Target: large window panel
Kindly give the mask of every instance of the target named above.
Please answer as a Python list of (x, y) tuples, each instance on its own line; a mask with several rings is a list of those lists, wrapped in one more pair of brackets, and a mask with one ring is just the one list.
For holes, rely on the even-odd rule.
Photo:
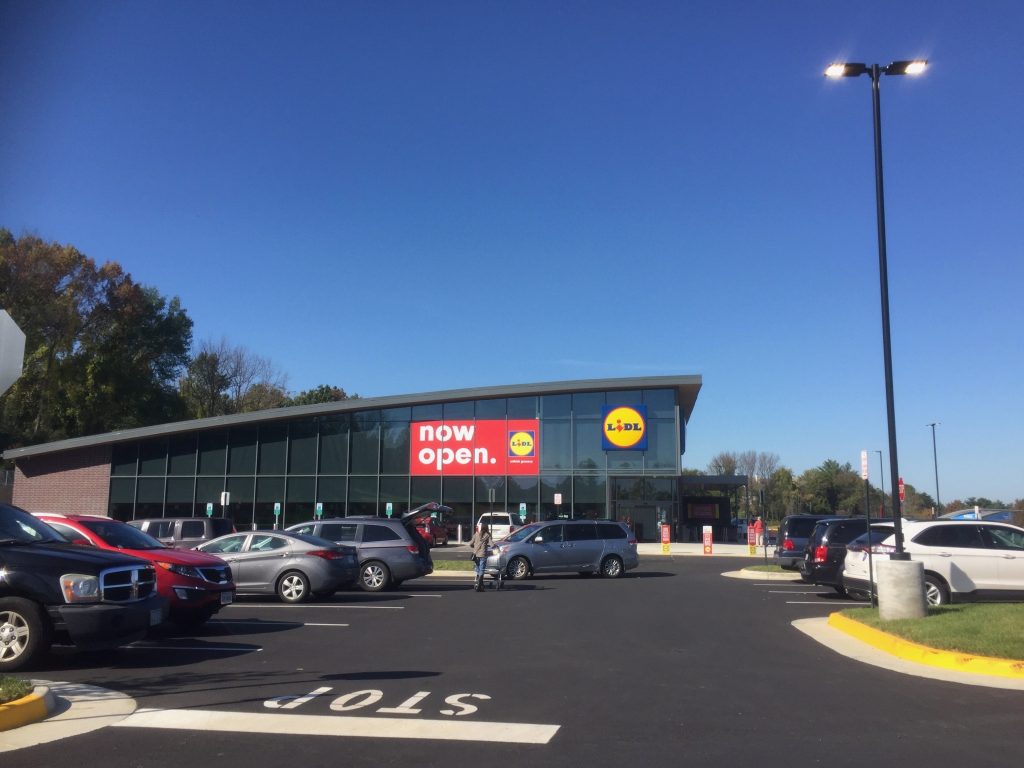
[(506, 399), (503, 398), (487, 399), (475, 401), (475, 415), (477, 420), (498, 420), (506, 418)]
[(542, 469), (554, 469), (569, 470), (572, 465), (572, 445), (571, 422), (567, 420), (559, 421), (549, 421), (541, 421), (540, 461)]
[(349, 494), (348, 515), (377, 515), (377, 503), (378, 479), (375, 475), (371, 477), (361, 476), (351, 476), (349, 480)]
[(534, 396), (525, 396), (521, 397), (508, 398), (507, 403), (507, 416), (509, 420), (520, 419), (536, 419), (539, 415), (539, 408), (538, 397)]
[(384, 516), (387, 502), (392, 502), (393, 517), (398, 518), (410, 509), (409, 502), (409, 476), (388, 476), (380, 478), (379, 493), (379, 514)]
[[(507, 509), (520, 514), (524, 522), (534, 522), (538, 520), (538, 506), (540, 482), (537, 476), (510, 476), (507, 482)], [(526, 504), (525, 510), (521, 509), (523, 504)]]
[(385, 475), (408, 474), (409, 470), (410, 444), (410, 427), (408, 422), (402, 423), (384, 423), (382, 427), (381, 474)]
[[(541, 519), (548, 520), (570, 517), (572, 508), (572, 479), (570, 475), (541, 475), (540, 480), (541, 503), (540, 510)], [(559, 493), (561, 497), (561, 503), (556, 505), (555, 500)]]
[(452, 402), (444, 403), (443, 408), (443, 419), (447, 421), (456, 420), (470, 420), (474, 418), (474, 401), (462, 401), (458, 402)]
[(112, 465), (111, 474), (114, 476), (129, 476), (133, 477), (137, 474), (138, 444), (134, 443), (123, 443), (114, 445), (112, 451)]
[(421, 421), (437, 421), (442, 419), (443, 415), (443, 409), (441, 404), (436, 403), (434, 404), (425, 404), (413, 406), (411, 420), (416, 422)]
[(167, 478), (165, 516), (170, 517), (188, 517), (193, 516), (194, 506), (193, 500), (195, 481), (194, 476), (186, 477), (179, 477), (173, 476)]
[(352, 426), (350, 449), (350, 473), (354, 475), (359, 474), (377, 474), (379, 470), (380, 440), (380, 423), (376, 412), (370, 412), (366, 414), (354, 414)]
[(292, 475), (314, 475), (316, 471), (317, 449), (317, 424), (310, 419), (304, 421), (294, 422), (290, 425), (289, 432), (288, 465), (288, 473)]
[(194, 515), (205, 514), (207, 503), (212, 503), (214, 507), (214, 516), (220, 517), (226, 515), (220, 504), (221, 494), (225, 489), (223, 477), (205, 477), (201, 476), (196, 478), (195, 503)]
[[(281, 528), (286, 527), (286, 523), (284, 511), (284, 476), (261, 476), (256, 479), (256, 494), (254, 512), (254, 520), (258, 529), (267, 529), (274, 528), (277, 523)], [(280, 515), (274, 516), (275, 504), (279, 504)]]
[(140, 445), (139, 474), (147, 476), (161, 476), (166, 474), (167, 464), (167, 442), (163, 439), (142, 442)]
[(308, 477), (291, 476), (287, 479), (286, 502), (284, 511), (289, 525), (313, 519), (315, 511), (314, 503), (315, 499), (315, 477)]
[(317, 500), (323, 504), (323, 517), (341, 517), (346, 515), (347, 506), (346, 502), (348, 477), (328, 476), (320, 476), (317, 480)]
[(441, 497), (441, 477), (411, 477), (410, 500), (411, 507), (416, 507), (432, 501), (440, 503)]
[(108, 507), (108, 516), (118, 520), (125, 521), (133, 519), (136, 478), (132, 477), (112, 477), (110, 483), (110, 491)]
[(604, 470), (606, 463), (605, 453), (602, 446), (602, 427), (599, 419), (574, 419), (574, 437), (573, 444), (575, 468), (583, 470)]
[[(454, 510), (450, 518), (455, 525), (462, 525), (463, 532), (471, 532), (473, 521), (473, 477), (445, 477), (443, 481), (442, 494), (442, 503)], [(469, 537), (464, 534), (464, 539)]]
[(675, 390), (669, 389), (652, 389), (643, 391), (643, 402), (647, 406), (648, 418), (670, 418), (674, 420), (675, 416), (676, 395)]
[(586, 393), (577, 393), (572, 395), (572, 410), (574, 418), (592, 418), (599, 419), (605, 402), (605, 394), (602, 392), (590, 392)]
[(240, 531), (252, 529), (255, 479), (251, 476), (248, 477), (228, 477), (227, 482), (227, 489), (230, 495), (230, 502), (227, 516), (234, 520), (236, 528)]
[[(506, 478), (502, 476), (476, 476), (474, 483), (474, 489), (476, 512), (479, 516), (481, 511), (490, 511), (492, 503), (495, 510), (504, 510), (506, 506)], [(493, 503), (491, 499), (491, 491), (493, 491)]]
[(581, 476), (577, 475), (574, 479), (573, 496), (573, 516), (577, 518), (596, 519), (603, 519), (608, 517), (607, 510), (606, 496), (607, 490), (605, 476)]
[(675, 419), (656, 419), (648, 418), (648, 449), (645, 456), (645, 470), (649, 472), (653, 470), (667, 470), (678, 471), (680, 464), (680, 457), (677, 447), (677, 437)]
[(140, 477), (137, 484), (136, 517), (142, 518), (163, 517), (163, 509), (165, 477)]
[(321, 421), (320, 432), (319, 473), (327, 475), (344, 475), (348, 473), (350, 418), (346, 415)]
[(228, 472), (232, 475), (254, 475), (255, 471), (257, 451), (257, 429), (253, 427), (232, 429), (229, 436)]
[(201, 433), (198, 437), (198, 474), (203, 475), (224, 475), (226, 467), (227, 443), (227, 433)]
[(261, 425), (260, 431), (257, 473), (261, 475), (281, 475), (285, 474), (287, 444), (287, 425), (278, 423)]
[(608, 470), (616, 472), (633, 472), (638, 473), (642, 472), (644, 465), (644, 452), (640, 451), (618, 450), (615, 450), (606, 452)]
[(546, 419), (567, 419), (571, 417), (572, 400), (572, 396), (568, 394), (560, 395), (546, 395), (540, 397), (540, 406), (541, 418)]
[(195, 434), (172, 436), (169, 441), (169, 455), (168, 474), (178, 476), (196, 475), (196, 438)]

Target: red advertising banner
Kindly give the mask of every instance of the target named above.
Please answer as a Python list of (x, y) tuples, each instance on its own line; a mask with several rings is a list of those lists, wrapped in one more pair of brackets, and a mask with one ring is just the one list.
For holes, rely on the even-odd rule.
[(713, 554), (713, 545), (712, 540), (713, 530), (712, 526), (703, 526), (702, 530), (703, 548), (703, 554), (708, 555)]
[(411, 423), (410, 450), (410, 474), (414, 476), (539, 475), (539, 420), (467, 420), (417, 422)]

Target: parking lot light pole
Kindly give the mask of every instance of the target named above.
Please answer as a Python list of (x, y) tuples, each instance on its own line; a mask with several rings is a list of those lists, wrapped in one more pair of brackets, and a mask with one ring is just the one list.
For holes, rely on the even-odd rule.
[(939, 485), (937, 463), (936, 436), (935, 431), (935, 427), (942, 423), (935, 422), (925, 425), (931, 427), (933, 447), (933, 457), (935, 477), (936, 492), (935, 503), (936, 504), (934, 517), (938, 517), (941, 512), (941, 505), (939, 495)]
[[(856, 77), (865, 74), (871, 75), (872, 93), (876, 189), (876, 205), (884, 362), (891, 482), (891, 487), (896, 489), (899, 476), (896, 437), (892, 371), (892, 365), (885, 229), (879, 83), (880, 75), (914, 75), (922, 73), (927, 66), (927, 62), (922, 60), (893, 62), (886, 66), (875, 64), (869, 66), (862, 63), (833, 63), (824, 71), (828, 78)], [(894, 498), (893, 511), (895, 534), (895, 552), (890, 556), (894, 560), (910, 560), (905, 552), (901, 520), (902, 511)]]

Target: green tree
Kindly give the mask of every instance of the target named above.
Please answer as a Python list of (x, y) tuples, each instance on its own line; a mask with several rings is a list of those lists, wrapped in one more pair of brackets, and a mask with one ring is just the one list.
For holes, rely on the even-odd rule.
[(349, 396), (343, 388), (322, 384), (312, 389), (303, 391), (293, 396), (289, 397), (284, 404), (288, 406), (307, 405), (317, 404), (340, 401), (351, 399), (357, 399), (359, 395)]

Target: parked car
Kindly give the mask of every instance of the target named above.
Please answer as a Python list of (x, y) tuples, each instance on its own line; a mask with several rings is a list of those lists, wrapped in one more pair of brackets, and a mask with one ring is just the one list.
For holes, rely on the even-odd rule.
[[(849, 544), (854, 540), (868, 531), (867, 517), (831, 517), (818, 520), (808, 540), (803, 561), (800, 566), (801, 577), (805, 582), (833, 588), (840, 596), (847, 596), (847, 591), (843, 578), (843, 570)], [(892, 532), (892, 522), (879, 521), (879, 527), (888, 533)]]
[(167, 601), (158, 594), (156, 572), (150, 563), (122, 553), (73, 546), (47, 525), (18, 507), (0, 503), (0, 674), (15, 671), (31, 665), (57, 641), (66, 641), (87, 650), (117, 647), (141, 639), (151, 627), (162, 622), (167, 614)]
[(481, 514), (477, 520), (477, 524), (481, 524), (488, 528), (490, 532), (492, 540), (497, 541), (506, 537), (524, 524), (518, 514), (507, 512), (490, 512)]
[(787, 570), (798, 570), (803, 559), (808, 539), (816, 523), (827, 516), (819, 515), (791, 515), (783, 518), (780, 522), (775, 541), (775, 560), (780, 567)]
[(612, 521), (557, 521), (531, 523), (518, 529), (496, 544), (484, 566), (489, 570), (505, 569), (506, 577), (512, 579), (523, 579), (530, 575), (561, 572), (577, 572), (583, 575), (598, 573), (607, 578), (616, 578), (639, 565), (636, 536), (624, 523)]
[(119, 521), (100, 516), (37, 514), (38, 518), (53, 528), (71, 543), (118, 551), (149, 561), (155, 568), (158, 592), (169, 601), (169, 619), (182, 626), (195, 626), (205, 622), (226, 605), (233, 601), (235, 588), (230, 568), (226, 562), (215, 556), (195, 551), (172, 549), (136, 528)]
[(223, 558), (232, 568), (237, 592), (251, 594), (276, 594), (284, 603), (304, 602), (315, 596), (320, 597), (328, 596), (354, 582), (358, 572), (358, 564), (355, 549), (313, 536), (287, 531), (255, 531), (226, 535), (200, 545), (197, 550)]
[(432, 502), (416, 508), (410, 513), (422, 513), (413, 517), (415, 529), (430, 546), (446, 546), (449, 539), (449, 532), (445, 520), (454, 512), (451, 508)]
[(952, 511), (941, 515), (939, 519), (969, 520), (978, 519), (991, 520), (989, 521), (1014, 523), (1013, 511), (1004, 509), (971, 508)]
[(842, 582), (850, 598), (867, 600), (871, 598), (871, 592), (865, 587), (871, 580), (874, 568), (880, 558), (888, 559), (888, 548), (882, 548), (881, 543), (893, 534), (894, 524), (891, 520), (878, 520), (872, 522), (870, 531), (864, 533), (856, 538), (847, 545), (847, 553), (843, 561)]
[(236, 531), (233, 521), (229, 518), (217, 517), (185, 517), (183, 518), (155, 518), (130, 520), (128, 524), (148, 534), (170, 548), (192, 549), (205, 542)]
[(359, 566), (358, 581), (362, 590), (374, 592), (398, 586), (406, 580), (426, 575), (433, 571), (433, 563), (428, 545), (416, 530), (415, 523), (424, 516), (423, 510), (415, 510), (398, 519), (363, 516), (321, 519), (290, 526), (287, 531), (316, 536), (335, 542), (351, 545), (357, 549)]
[[(1024, 601), (1024, 529), (1013, 525), (982, 520), (959, 520), (938, 519), (926, 521), (903, 522), (904, 550), (915, 561), (921, 561), (924, 567), (925, 595), (929, 605), (943, 605), (953, 602), (992, 601)], [(895, 535), (891, 535), (879, 546), (887, 553), (895, 550)], [(857, 589), (865, 590), (869, 588), (868, 582), (852, 582)]]

